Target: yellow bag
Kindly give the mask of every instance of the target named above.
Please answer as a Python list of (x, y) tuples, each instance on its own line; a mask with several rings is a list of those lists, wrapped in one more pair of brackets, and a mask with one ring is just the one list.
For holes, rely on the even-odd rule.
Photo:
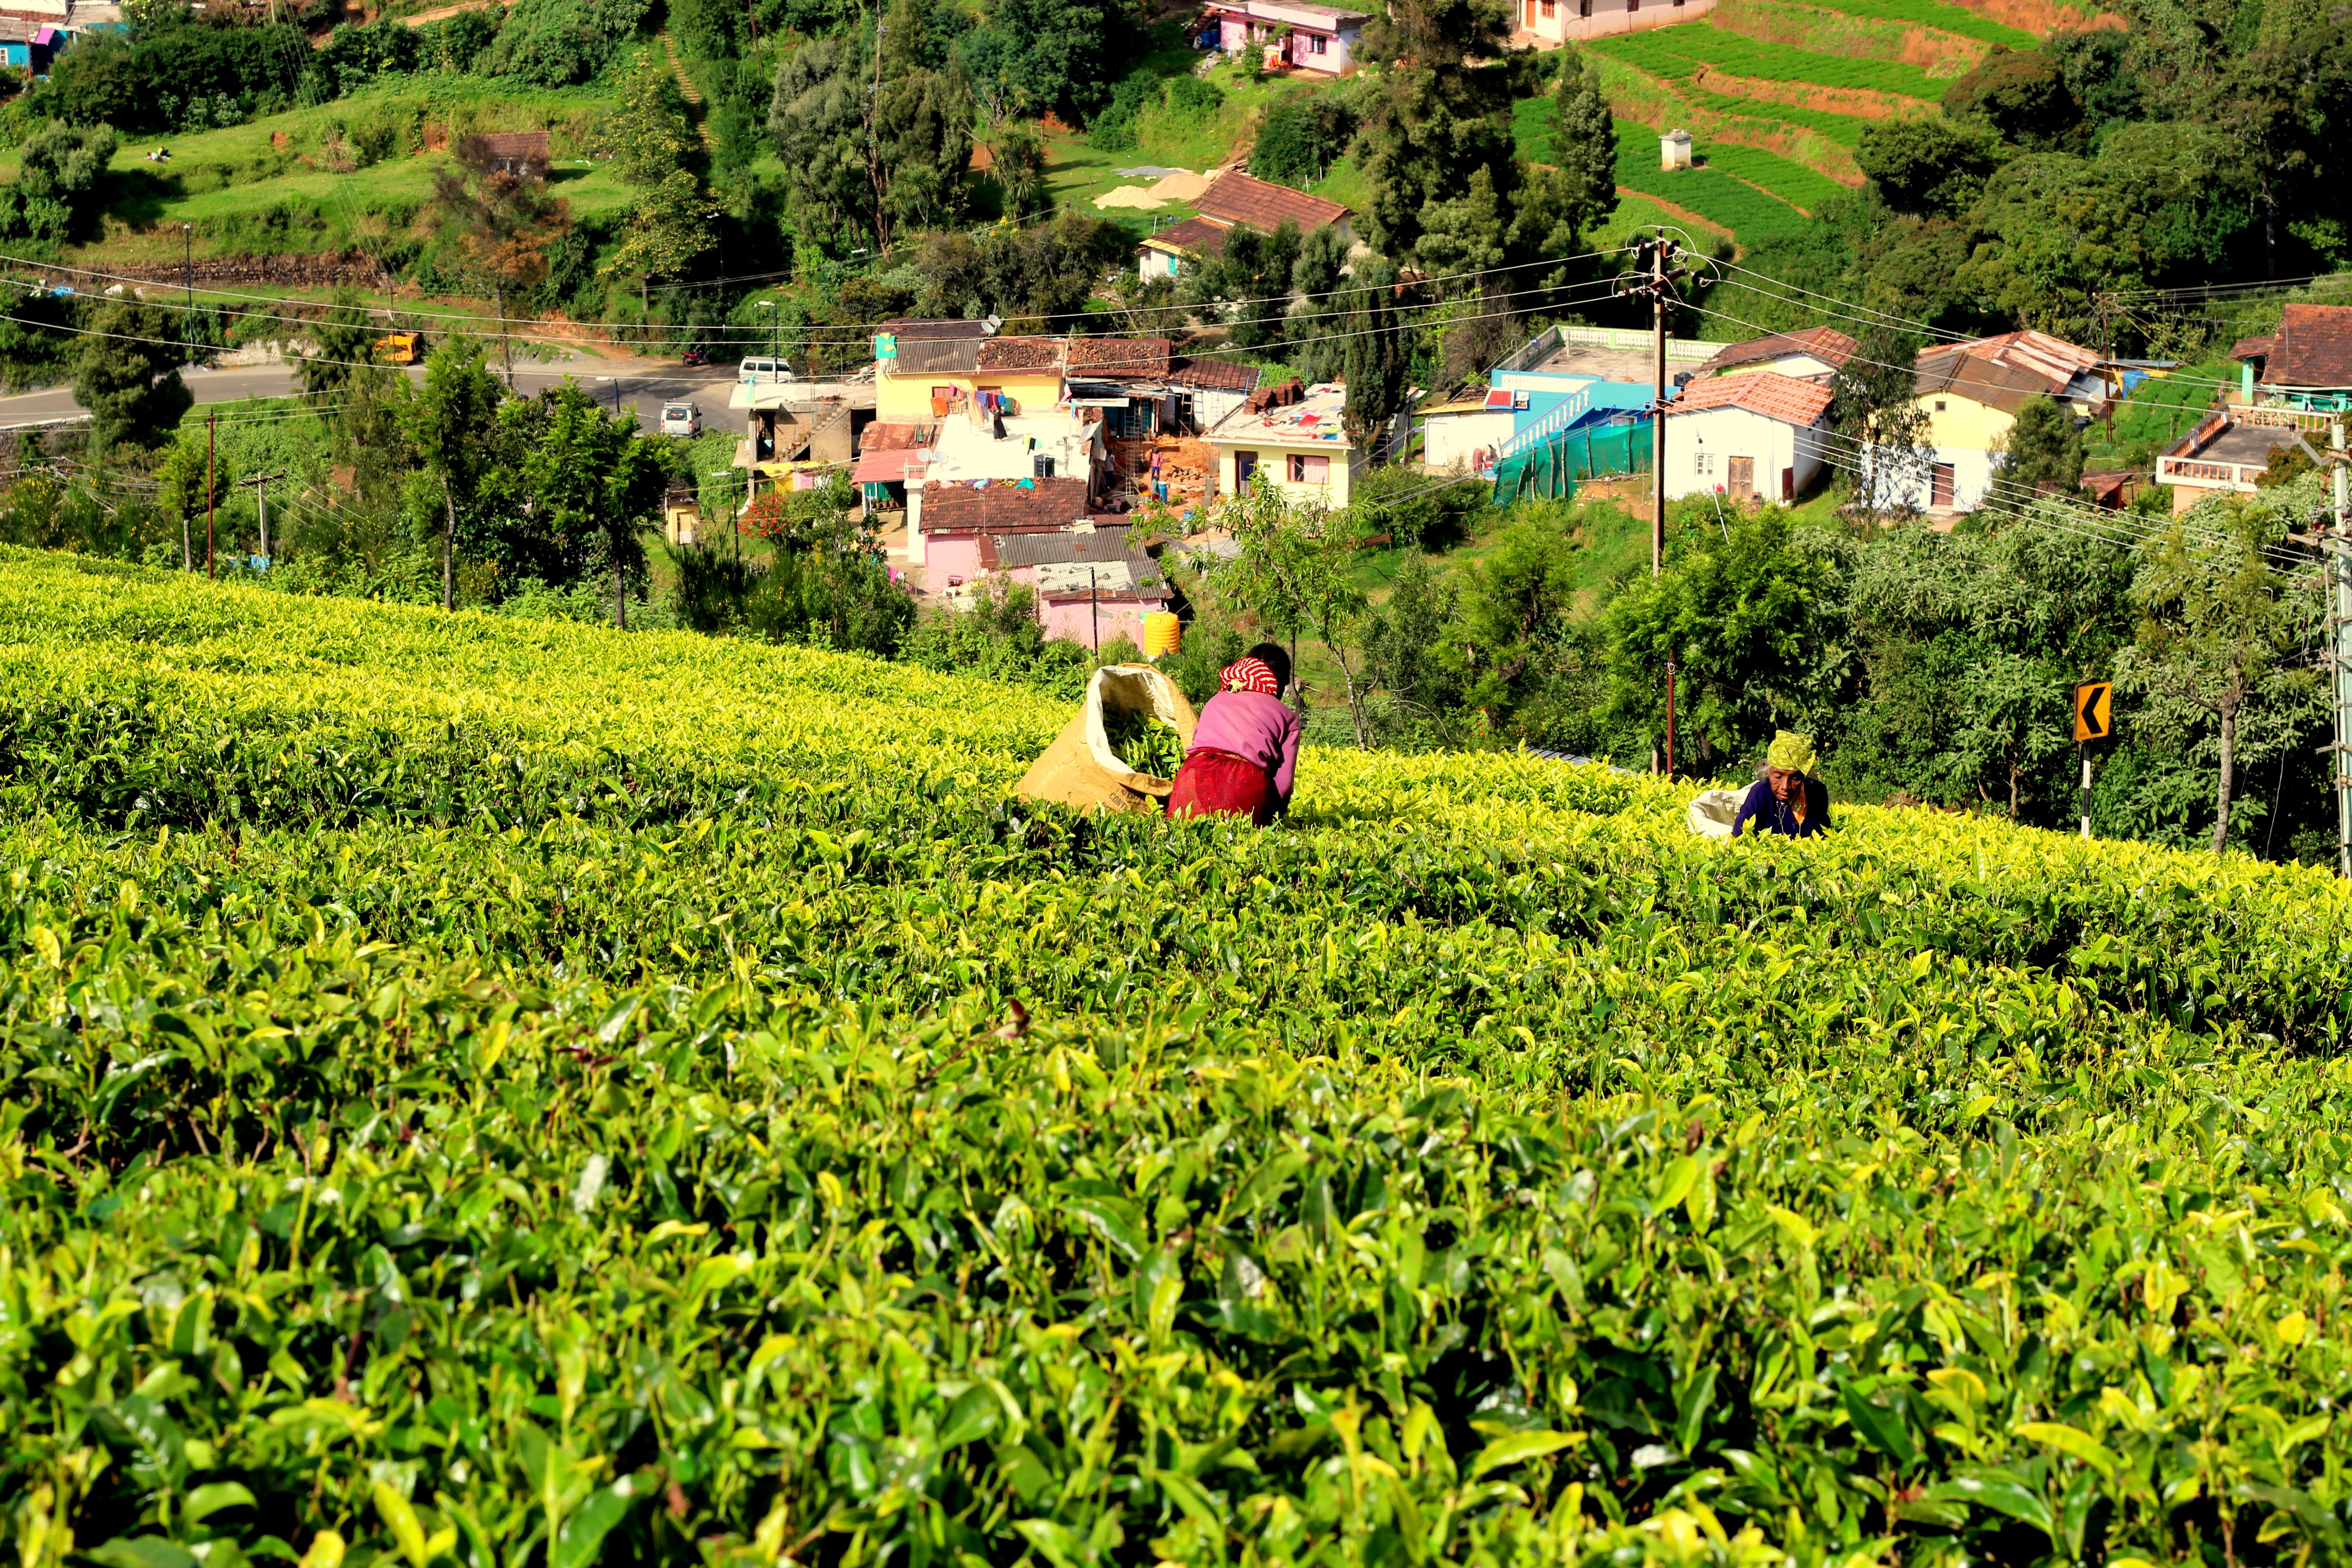
[(1093, 675), (1079, 710), (1015, 786), (1015, 794), (1025, 799), (1054, 802), (1087, 809), (1125, 812), (1160, 812), (1174, 783), (1130, 769), (1111, 749), (1105, 722), (1105, 710), (1142, 713), (1171, 723), (1188, 749), (1198, 720), (1184, 694), (1160, 670), (1144, 665), (1105, 666)]

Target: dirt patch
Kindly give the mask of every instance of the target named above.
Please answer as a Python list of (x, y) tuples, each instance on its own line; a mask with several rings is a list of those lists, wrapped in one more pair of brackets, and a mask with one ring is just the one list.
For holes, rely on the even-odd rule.
[(1902, 44), (1895, 57), (1897, 62), (1917, 67), (1934, 78), (1956, 78), (1975, 68), (1990, 52), (1990, 45), (1914, 25), (1904, 29)]
[(398, 18), (400, 25), (413, 28), (428, 23), (445, 19), (466, 11), (487, 8), (495, 5), (511, 4), (511, 0), (463, 0), (463, 3), (443, 5), (415, 13)]
[(1920, 115), (1931, 107), (1926, 101), (1896, 94), (1868, 89), (1832, 88), (1812, 84), (1769, 81), (1717, 72), (1711, 68), (1703, 68), (1694, 83), (1706, 90), (1764, 103), (1774, 103), (1868, 119), (1895, 119)]
[(2105, 12), (2087, 16), (2081, 10), (2049, 0), (1955, 0), (1966, 9), (2007, 25), (2044, 36), (2056, 31), (2097, 28), (2127, 29), (2127, 22), (2120, 15)]

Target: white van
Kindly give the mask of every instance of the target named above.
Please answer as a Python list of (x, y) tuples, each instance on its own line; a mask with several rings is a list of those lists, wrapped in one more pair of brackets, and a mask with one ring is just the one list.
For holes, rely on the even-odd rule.
[(701, 435), (702, 424), (698, 405), (690, 401), (665, 403), (659, 423), (660, 433), (666, 436), (689, 437)]
[(782, 384), (795, 379), (785, 360), (779, 358), (745, 358), (739, 363), (739, 384), (748, 385)]

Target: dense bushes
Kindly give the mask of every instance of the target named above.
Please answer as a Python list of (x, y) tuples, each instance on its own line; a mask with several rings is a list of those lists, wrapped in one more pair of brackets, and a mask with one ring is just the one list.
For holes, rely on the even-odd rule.
[(1354, 117), (1339, 94), (1308, 92), (1292, 96), (1271, 112), (1260, 127), (1250, 154), (1249, 172), (1257, 177), (1306, 188), (1321, 178), (1344, 152), (1354, 131)]
[(643, 21), (649, 7), (648, 0), (516, 0), (487, 57), (487, 70), (549, 88), (584, 82), (601, 72)]
[(127, 40), (105, 35), (88, 36), (58, 60), (47, 81), (34, 90), (34, 107), (79, 126), (108, 124), (125, 132), (142, 133), (180, 132), (195, 113), (205, 125), (222, 122), (222, 102), (234, 106), (227, 122), (291, 106), (299, 80), (312, 59), (308, 39), (299, 28), (287, 24), (225, 27), (193, 23)]
[(105, 126), (79, 130), (54, 121), (47, 129), (27, 141), (20, 151), (17, 178), (0, 189), (0, 237), (26, 237), (49, 243), (63, 242), (78, 229), (86, 231), (94, 226), (96, 195), (118, 144), (114, 132)]
[(1180, 129), (1190, 129), (1206, 123), (1224, 103), (1224, 94), (1215, 85), (1192, 74), (1166, 78), (1145, 68), (1122, 78), (1112, 89), (1106, 106), (1087, 122), (1091, 144), (1105, 151), (1128, 151), (1137, 144), (1137, 119), (1147, 110), (1159, 109)]

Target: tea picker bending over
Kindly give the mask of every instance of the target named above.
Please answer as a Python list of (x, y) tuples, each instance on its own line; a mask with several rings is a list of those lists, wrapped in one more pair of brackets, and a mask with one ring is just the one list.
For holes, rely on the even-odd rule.
[(1289, 656), (1276, 645), (1264, 642), (1221, 672), (1221, 690), (1204, 705), (1168, 801), (1167, 815), (1171, 817), (1208, 815), (1245, 816), (1264, 826), (1286, 807), (1293, 787), (1303, 722), (1299, 714), (1279, 700), (1291, 674)]

